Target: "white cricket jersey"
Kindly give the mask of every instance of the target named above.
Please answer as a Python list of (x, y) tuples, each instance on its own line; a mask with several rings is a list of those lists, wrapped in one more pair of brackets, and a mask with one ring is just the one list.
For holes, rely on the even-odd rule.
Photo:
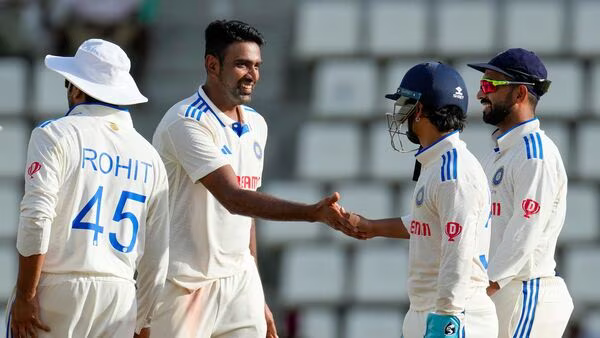
[(465, 301), (476, 292), (484, 289), (489, 284), (486, 272), (490, 234), (490, 197), (484, 172), (478, 161), (468, 150), (464, 142), (459, 139), (459, 133), (455, 131), (441, 138), (429, 147), (423, 149), (416, 154), (416, 158), (423, 166), (413, 194), (413, 203), (410, 218), (403, 218), (411, 222), (405, 225), (410, 234), (408, 291), (411, 310), (424, 311), (434, 309), (438, 312), (458, 314), (465, 310)]
[(138, 269), (138, 307), (143, 325), (147, 323), (158, 295), (164, 284), (168, 265), (168, 182), (164, 166), (157, 152), (134, 128), (129, 112), (112, 105), (84, 103), (73, 107), (65, 117), (43, 123), (33, 131), (30, 139), (25, 177), (25, 192), (21, 205), (21, 213), (16, 245), (21, 255), (46, 254), (41, 272), (51, 274), (88, 274), (96, 276), (113, 276), (133, 282), (134, 272)]
[(166, 165), (170, 186), (171, 236), (171, 255), (168, 278), (178, 285), (194, 290), (212, 279), (226, 277), (245, 270), (249, 264), (255, 264), (249, 248), (252, 218), (230, 213), (198, 180), (224, 165), (230, 165), (237, 176), (240, 187), (244, 189), (255, 190), (260, 186), (263, 166), (263, 153), (267, 137), (267, 126), (263, 117), (250, 107), (239, 106), (243, 124), (233, 120), (217, 108), (200, 87), (195, 94), (179, 102), (169, 109), (159, 124), (154, 134), (153, 143)]
[(556, 146), (539, 127), (539, 120), (535, 118), (518, 125), (501, 135), (492, 134), (496, 146), (484, 165), (492, 195), (492, 210), (493, 224), (490, 248), (490, 257), (489, 274), (490, 280), (498, 282), (501, 287), (514, 279), (525, 281), (539, 277), (554, 276), (556, 263), (554, 257), (557, 240), (564, 223), (566, 208), (567, 177), (561, 157)]

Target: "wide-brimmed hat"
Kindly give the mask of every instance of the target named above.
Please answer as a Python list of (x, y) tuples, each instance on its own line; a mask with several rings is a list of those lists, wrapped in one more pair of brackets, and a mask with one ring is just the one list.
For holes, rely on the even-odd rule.
[(49, 69), (62, 75), (75, 86), (90, 96), (100, 101), (117, 105), (130, 105), (147, 102), (147, 98), (142, 95), (130, 73), (131, 62), (125, 52), (116, 44), (100, 39), (89, 39), (82, 43), (74, 57), (65, 57), (46, 55), (45, 64)]

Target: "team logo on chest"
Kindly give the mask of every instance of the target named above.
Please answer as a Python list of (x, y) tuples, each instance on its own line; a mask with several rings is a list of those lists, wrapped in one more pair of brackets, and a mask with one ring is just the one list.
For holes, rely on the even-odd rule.
[(495, 185), (499, 185), (501, 182), (503, 178), (504, 172), (504, 168), (502, 167), (500, 167), (496, 172), (493, 177), (492, 179), (492, 183)]
[(424, 186), (422, 186), (418, 191), (416, 195), (415, 202), (417, 206), (421, 206), (423, 204), (424, 198)]
[(260, 161), (261, 157), (262, 159), (263, 153), (262, 149), (260, 145), (257, 141), (255, 141), (253, 146), (254, 152), (258, 160), (259, 159)]

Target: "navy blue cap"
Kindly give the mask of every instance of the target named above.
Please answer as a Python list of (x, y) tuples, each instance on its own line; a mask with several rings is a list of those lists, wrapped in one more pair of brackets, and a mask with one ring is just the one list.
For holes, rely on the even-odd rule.
[[(488, 69), (499, 72), (514, 80), (529, 81), (528, 76), (537, 79), (547, 79), (547, 71), (544, 65), (538, 56), (534, 52), (519, 48), (512, 48), (498, 54), (487, 63), (468, 64), (468, 66), (484, 73)], [(528, 90), (533, 94), (537, 96), (545, 94), (541, 93), (532, 86), (528, 86)]]
[(448, 105), (455, 105), (462, 109), (463, 112), (467, 112), (468, 102), (468, 95), (465, 83), (463, 79), (457, 71), (447, 65), (437, 62), (426, 62), (412, 67), (404, 76), (396, 93), (385, 95), (387, 99), (398, 100), (401, 96), (410, 97), (410, 93), (416, 93), (420, 94), (419, 101), (428, 106), (438, 109)]

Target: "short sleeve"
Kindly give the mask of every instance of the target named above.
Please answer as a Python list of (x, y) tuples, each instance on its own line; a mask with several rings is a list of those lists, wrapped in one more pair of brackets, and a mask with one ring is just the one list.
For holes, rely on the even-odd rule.
[(182, 166), (192, 181), (195, 182), (217, 169), (229, 163), (218, 147), (215, 140), (214, 135), (210, 130), (208, 126), (201, 124), (197, 121), (189, 119), (181, 119), (169, 126), (168, 133), (169, 140), (171, 143), (177, 160)]

